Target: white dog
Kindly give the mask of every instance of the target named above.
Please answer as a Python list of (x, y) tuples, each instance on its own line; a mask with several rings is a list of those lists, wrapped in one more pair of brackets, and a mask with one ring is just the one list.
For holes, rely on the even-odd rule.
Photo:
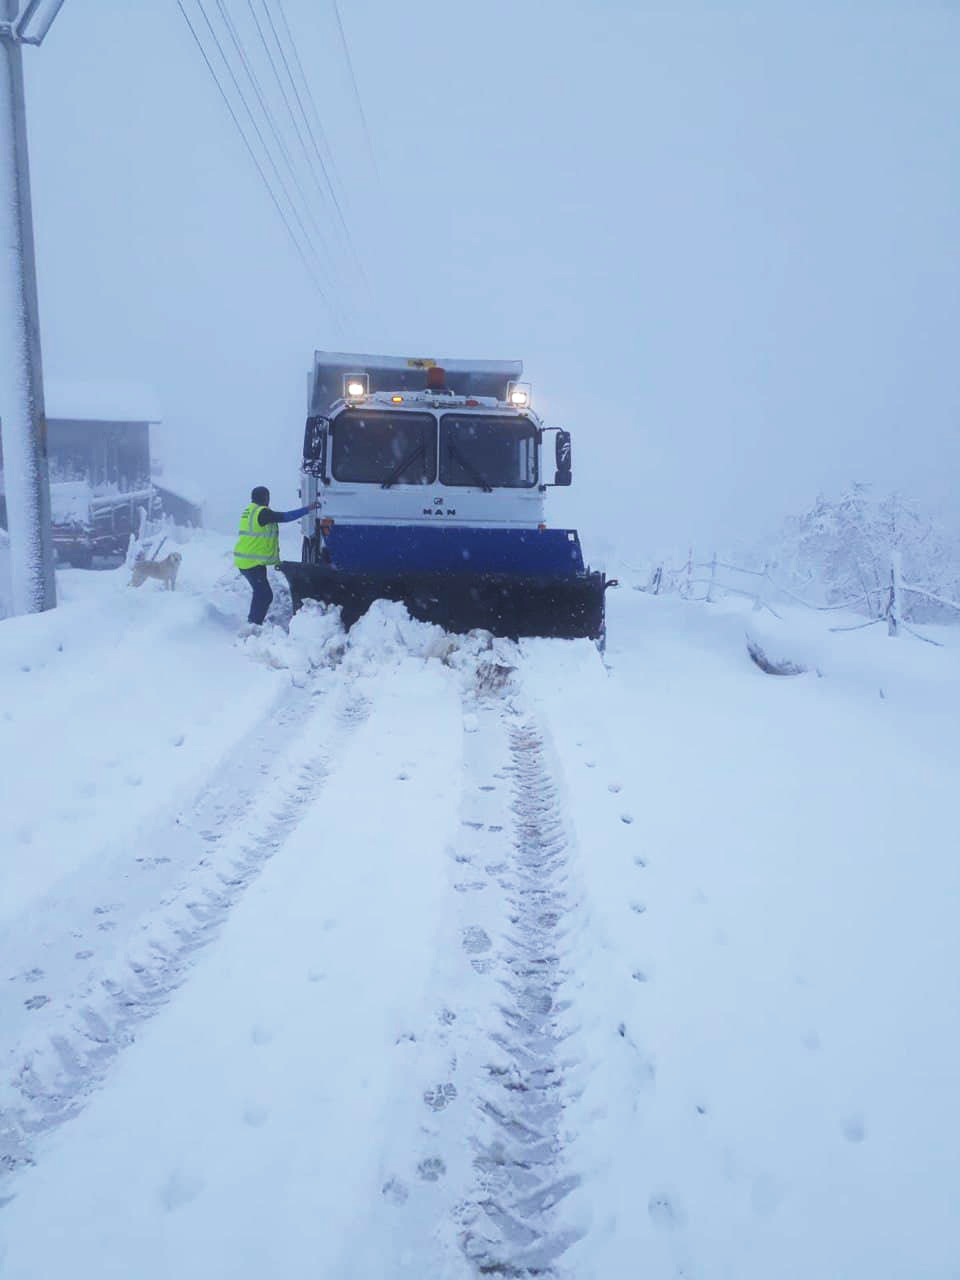
[(165, 589), (174, 590), (177, 574), (182, 558), (181, 553), (174, 551), (163, 559), (154, 561), (143, 559), (134, 563), (132, 571), (131, 586), (138, 587), (148, 578), (153, 578), (162, 582)]

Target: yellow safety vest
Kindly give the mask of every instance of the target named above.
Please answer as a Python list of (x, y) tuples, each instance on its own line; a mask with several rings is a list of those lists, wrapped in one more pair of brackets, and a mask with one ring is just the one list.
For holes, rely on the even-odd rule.
[(261, 565), (275, 565), (280, 562), (279, 547), (279, 528), (277, 524), (270, 524), (265, 527), (260, 526), (258, 522), (259, 514), (265, 507), (252, 503), (244, 509), (241, 517), (239, 534), (234, 550), (234, 562), (237, 569), (246, 569)]

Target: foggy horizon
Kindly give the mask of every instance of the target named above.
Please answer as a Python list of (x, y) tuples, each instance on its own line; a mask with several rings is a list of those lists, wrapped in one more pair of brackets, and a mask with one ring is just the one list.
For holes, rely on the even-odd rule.
[(578, 5), (390, 6), (379, 0), (340, 5), (377, 167), (370, 156), (331, 8), (288, 0), (286, 10), (332, 150), (349, 245), (329, 204), (313, 204), (327, 266), (325, 302), (310, 283), (176, 5), (67, 0), (43, 47), (25, 54), (44, 364), (47, 378), (149, 383), (164, 409), (153, 447), (172, 480), (187, 478), (214, 526), (231, 529), (253, 483), (267, 483), (278, 506), (295, 506), (307, 376), (314, 349), (475, 358), (522, 358), (541, 414), (574, 432), (574, 490), (554, 496), (548, 518), (633, 552), (757, 539), (815, 499), (857, 480), (943, 506), (959, 459), (960, 398), (954, 350), (960, 306), (956, 244), (960, 206), (956, 7), (944, 4), (815, 6), (799, 17), (787, 5)]

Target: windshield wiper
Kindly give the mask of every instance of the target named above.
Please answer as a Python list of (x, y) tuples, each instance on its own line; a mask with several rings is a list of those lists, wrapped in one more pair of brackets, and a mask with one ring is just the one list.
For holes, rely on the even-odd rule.
[(492, 487), (488, 484), (480, 471), (468, 460), (454, 443), (448, 441), (448, 448), (450, 456), (459, 462), (475, 484), (480, 486), (484, 492), (489, 493), (493, 491)]
[(385, 481), (380, 486), (384, 489), (388, 489), (394, 484), (402, 473), (425, 453), (426, 447), (425, 441), (422, 441), (414, 451), (413, 451), (396, 466)]

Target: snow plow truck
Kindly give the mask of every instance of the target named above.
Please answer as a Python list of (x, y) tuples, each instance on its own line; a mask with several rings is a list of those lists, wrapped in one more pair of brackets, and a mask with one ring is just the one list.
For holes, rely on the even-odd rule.
[(546, 489), (572, 483), (570, 433), (545, 426), (533, 409), (521, 362), (388, 357), (316, 352), (309, 383), (300, 490), (303, 501), (320, 507), (302, 520), (302, 559), (280, 563), (296, 609), (307, 598), (341, 606), (344, 625), (349, 628), (378, 598), (403, 602), (412, 616), (458, 633), (483, 628), (499, 636), (590, 637), (602, 647), (605, 634), (605, 591), (614, 581), (585, 566), (577, 531), (546, 526), (544, 515)]

